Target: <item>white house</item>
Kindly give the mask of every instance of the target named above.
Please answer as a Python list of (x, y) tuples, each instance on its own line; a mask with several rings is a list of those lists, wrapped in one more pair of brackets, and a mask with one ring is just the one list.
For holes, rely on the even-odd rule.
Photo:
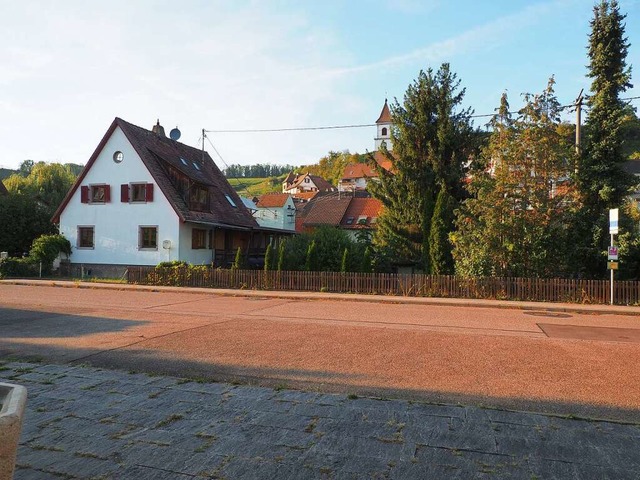
[(159, 123), (149, 131), (116, 117), (75, 183), (54, 215), (53, 220), (72, 245), (71, 263), (94, 275), (119, 276), (128, 265), (155, 265), (163, 261), (180, 260), (195, 264), (229, 265), (239, 246), (248, 255), (258, 255), (274, 232), (262, 232), (255, 220), (207, 153), (166, 137)]
[(295, 174), (291, 171), (283, 182), (282, 193), (295, 194), (307, 192), (330, 191), (334, 191), (337, 189), (323, 178), (316, 175), (312, 175), (308, 173), (304, 174)]
[(295, 231), (295, 220), (296, 208), (292, 196), (288, 194), (278, 193), (271, 193), (260, 196), (255, 204), (256, 211), (254, 215), (260, 226)]

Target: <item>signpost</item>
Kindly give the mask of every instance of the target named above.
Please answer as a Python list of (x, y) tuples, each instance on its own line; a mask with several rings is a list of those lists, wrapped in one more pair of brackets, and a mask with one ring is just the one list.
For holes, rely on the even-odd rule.
[(619, 233), (618, 221), (619, 219), (619, 209), (609, 209), (609, 230), (611, 238), (610, 245), (608, 252), (608, 268), (610, 271), (610, 302), (613, 306), (614, 300), (614, 270), (618, 269), (618, 250), (614, 243), (614, 235)]

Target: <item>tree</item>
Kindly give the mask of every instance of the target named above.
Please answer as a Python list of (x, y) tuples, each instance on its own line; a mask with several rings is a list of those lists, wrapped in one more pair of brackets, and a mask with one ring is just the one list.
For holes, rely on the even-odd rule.
[(21, 193), (29, 196), (40, 203), (47, 210), (52, 214), (62, 202), (67, 193), (75, 181), (76, 177), (72, 171), (73, 167), (72, 164), (64, 165), (57, 163), (48, 164), (44, 162), (38, 162), (30, 167), (28, 175), (24, 177), (19, 174), (10, 175), (4, 182), (10, 193)]
[(0, 251), (5, 251), (14, 256), (21, 256), (30, 250), (33, 240), (44, 234), (51, 234), (56, 233), (56, 228), (50, 221), (50, 212), (44, 208), (31, 196), (19, 194), (11, 194), (6, 196), (0, 196), (0, 225), (6, 226), (0, 229)]
[(345, 248), (342, 256), (340, 272), (345, 273), (349, 271), (349, 252), (348, 248)]
[(283, 268), (285, 261), (286, 240), (282, 240), (279, 245), (278, 255), (277, 270), (279, 272), (283, 270)]
[(243, 264), (243, 258), (242, 251), (241, 247), (238, 247), (233, 264), (232, 265), (232, 270), (238, 270), (242, 268)]
[(569, 230), (575, 202), (575, 189), (571, 178), (574, 162), (572, 145), (558, 128), (561, 108), (554, 92), (554, 81), (552, 77), (545, 90), (539, 95), (525, 95), (526, 103), (515, 120), (510, 116), (507, 95), (503, 94), (498, 112), (491, 122), (493, 131), (488, 145), (483, 151), (484, 169), (473, 174), (469, 189), (471, 197), (464, 201), (456, 220), (458, 231), (450, 236), (455, 246), (453, 253), (456, 263), (456, 272), (464, 276), (554, 276), (566, 272)]
[(306, 258), (305, 269), (307, 271), (317, 271), (316, 244), (315, 240), (312, 240), (308, 246)]
[(449, 193), (446, 188), (441, 187), (436, 202), (430, 228), (430, 237), (429, 237), (431, 273), (438, 275), (450, 275), (454, 273), (454, 263), (451, 250), (452, 246), (448, 235), (454, 230), (454, 211), (456, 207), (456, 201)]
[(633, 178), (623, 170), (622, 166), (626, 160), (623, 149), (623, 124), (633, 111), (619, 97), (630, 87), (631, 71), (625, 62), (629, 45), (625, 36), (624, 16), (620, 12), (617, 1), (602, 0), (594, 8), (588, 47), (589, 63), (588, 77), (592, 78), (591, 93), (587, 103), (590, 108), (585, 127), (587, 134), (584, 151), (578, 162), (578, 182), (583, 204), (575, 225), (575, 253), (582, 266), (577, 273), (588, 276), (601, 276), (604, 272), (603, 253), (608, 242), (607, 221), (608, 209), (622, 206), (623, 201), (633, 183)]
[(264, 271), (266, 272), (272, 270), (273, 270), (273, 246), (271, 242), (270, 242), (267, 247), (265, 254), (264, 267)]
[(417, 79), (407, 89), (401, 106), (396, 99), (391, 105), (394, 127), (391, 133), (394, 147), (393, 158), (383, 147), (383, 151), (393, 163), (392, 173), (384, 170), (371, 160), (378, 171), (380, 182), (371, 182), (371, 193), (385, 205), (373, 241), (376, 248), (389, 250), (399, 263), (414, 263), (424, 271), (431, 271), (429, 238), (436, 197), (442, 188), (455, 199), (462, 199), (465, 194), (462, 185), (465, 164), (474, 149), (474, 136), (470, 119), (471, 109), (460, 109), (465, 92), (456, 76), (445, 62), (436, 73), (431, 69), (420, 72)]
[(33, 168), (35, 162), (32, 160), (25, 160), (23, 161), (22, 161), (18, 169), (18, 170), (17, 174), (22, 177), (25, 178), (30, 174)]

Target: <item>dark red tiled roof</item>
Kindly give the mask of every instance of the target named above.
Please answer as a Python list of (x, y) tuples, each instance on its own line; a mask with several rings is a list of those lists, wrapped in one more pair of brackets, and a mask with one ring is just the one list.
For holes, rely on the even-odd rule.
[(332, 195), (318, 196), (309, 203), (309, 208), (306, 212), (303, 223), (305, 227), (309, 226), (326, 225), (339, 226), (352, 198), (333, 194)]
[[(238, 195), (228, 182), (207, 152), (188, 146), (164, 136), (160, 136), (150, 131), (120, 119), (116, 118), (63, 202), (54, 215), (53, 221), (57, 222), (62, 211), (79, 186), (116, 127), (120, 127), (123, 132), (140, 157), (164, 195), (182, 220), (215, 224), (223, 226), (246, 228), (258, 227), (257, 223)], [(208, 187), (210, 200), (210, 211), (204, 212), (190, 210), (187, 202), (180, 194), (168, 176), (169, 166), (176, 169), (193, 181)], [(227, 200), (227, 196), (234, 202), (235, 207)]]
[(258, 201), (256, 202), (256, 206), (260, 208), (267, 208), (272, 207), (276, 208), (283, 207), (291, 195), (284, 193), (269, 193), (263, 195), (259, 197)]
[(371, 167), (367, 164), (363, 163), (357, 163), (355, 164), (350, 164), (346, 166), (342, 176), (342, 180), (348, 180), (360, 178), (369, 178), (378, 177), (377, 172)]
[[(379, 200), (372, 198), (360, 198), (356, 197), (351, 199), (351, 201), (340, 223), (341, 228), (353, 229), (366, 228), (370, 227), (372, 223), (372, 219), (379, 217), (382, 210), (382, 204)], [(359, 219), (364, 219), (364, 223), (359, 223)]]
[[(392, 171), (393, 167), (393, 165), (392, 160), (388, 158), (388, 157), (379, 150), (374, 152), (374, 160), (384, 169), (388, 171)], [(388, 153), (393, 156), (392, 152)]]
[(391, 115), (390, 112), (387, 101), (385, 98), (385, 102), (380, 115), (378, 119), (376, 120), (376, 124), (383, 123), (391, 123), (392, 121)]

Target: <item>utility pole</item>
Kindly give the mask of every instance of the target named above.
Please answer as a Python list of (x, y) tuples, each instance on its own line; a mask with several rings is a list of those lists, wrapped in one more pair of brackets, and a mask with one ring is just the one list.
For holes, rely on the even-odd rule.
[(581, 154), (581, 113), (583, 98), (583, 90), (582, 88), (579, 94), (575, 101), (576, 113), (576, 121), (575, 144), (575, 149), (578, 156)]

